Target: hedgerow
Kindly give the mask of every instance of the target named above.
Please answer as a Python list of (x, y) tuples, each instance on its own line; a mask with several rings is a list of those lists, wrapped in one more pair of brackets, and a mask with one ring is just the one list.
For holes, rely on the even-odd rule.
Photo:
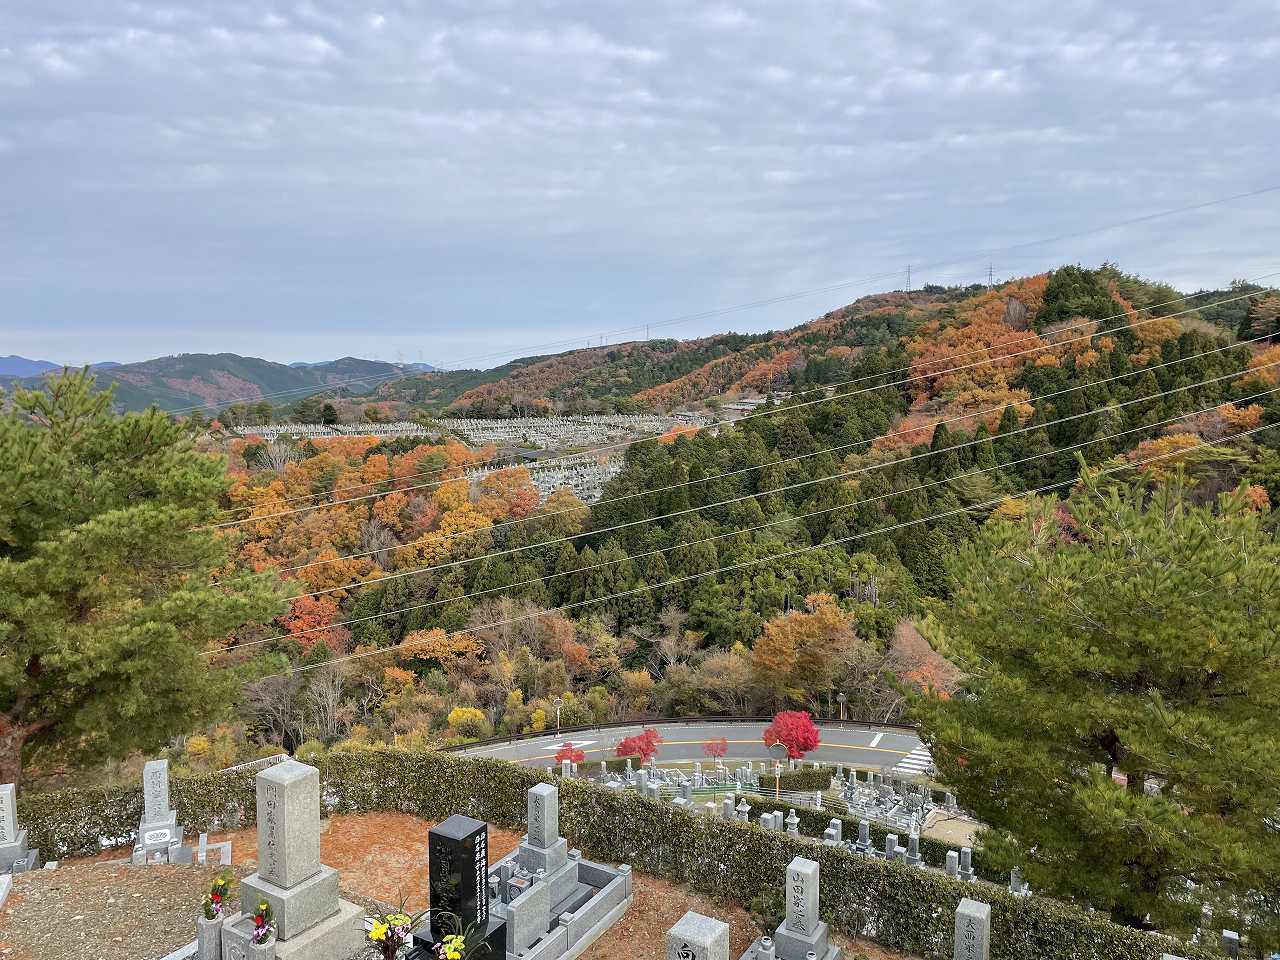
[[(1114, 924), (1104, 917), (1043, 897), (1014, 897), (997, 884), (954, 882), (942, 874), (860, 856), (815, 840), (684, 811), (674, 805), (580, 780), (560, 783), (561, 832), (588, 856), (618, 862), (720, 898), (728, 893), (744, 905), (778, 886), (795, 855), (815, 859), (822, 867), (822, 916), (837, 930), (871, 939), (885, 946), (932, 960), (951, 957), (955, 909), (963, 896), (992, 904), (992, 960), (1157, 960), (1165, 952), (1202, 960), (1213, 956), (1201, 948)], [(525, 825), (528, 787), (550, 779), (545, 772), (498, 761), (438, 753), (373, 750), (333, 754), (320, 759), (323, 805), (329, 813), (404, 812), (437, 821), (457, 812), (512, 830)], [(59, 856), (98, 852), (100, 837), (109, 844), (133, 839), (142, 807), (140, 790), (72, 790), (21, 798), (18, 819), (30, 830), (32, 844)], [(254, 773), (248, 772), (171, 781), (171, 795), (180, 822), (195, 831), (255, 821)], [(805, 832), (819, 835), (829, 816), (797, 809)], [(755, 813), (771, 807), (763, 798), (751, 797)]]
[(784, 791), (797, 791), (828, 790), (831, 786), (833, 771), (830, 767), (810, 767), (784, 771), (777, 778), (771, 773), (762, 773), (760, 777), (762, 788), (776, 786)]

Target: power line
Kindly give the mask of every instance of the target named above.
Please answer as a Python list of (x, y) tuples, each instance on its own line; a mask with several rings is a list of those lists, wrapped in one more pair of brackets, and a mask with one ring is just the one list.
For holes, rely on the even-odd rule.
[[(595, 598), (480, 625), (471, 629), (480, 630), (529, 620), (579, 607), (602, 603), (653, 590), (664, 589), (684, 583), (731, 571), (773, 562), (813, 551), (951, 516), (998, 505), (1004, 497), (984, 502), (842, 538), (800, 548), (784, 553), (749, 560), (653, 585), (643, 585), (603, 597)], [(1186, 454), (1192, 451), (1249, 436), (1274, 425), (1264, 425), (1213, 441), (1203, 441), (1195, 446), (1164, 454), (1139, 462), (1099, 471), (1098, 476), (1104, 476)], [(361, 652), (259, 678), (251, 682), (282, 678), (371, 656), (400, 651), (407, 645), (403, 642), (396, 646)], [(1020, 496), (1031, 496), (1076, 484), (1078, 477), (1020, 492)], [(413, 608), (395, 611), (389, 611), (374, 617), (395, 615)], [(456, 631), (445, 636), (457, 637), (470, 631)]]
[[(550, 540), (483, 554), (478, 557), (461, 559), (372, 578), (291, 596), (287, 600), (314, 597), (456, 567), (480, 561), (513, 555), (587, 537), (596, 537), (619, 530), (704, 511), (715, 508), (844, 478), (927, 456), (936, 455), (937, 450), (883, 463), (869, 465), (821, 477), (812, 478), (775, 488), (655, 516), (621, 523)], [(1159, 398), (1240, 377), (1240, 370), (1231, 373), (1112, 405), (1106, 409), (1120, 409), (1138, 403), (1147, 403)], [(1001, 435), (1005, 437), (1017, 435), (1060, 423), (1097, 415), (1101, 411), (1091, 410), (1068, 416), (1047, 424), (1032, 423)], [(948, 449), (961, 449), (987, 440), (972, 440)], [(1255, 369), (1265, 369), (1280, 364), (1276, 361)], [(470, 534), (484, 533), (488, 528), (482, 528)]]
[[(1053, 349), (1084, 340), (1092, 340), (1097, 331), (1082, 336), (1049, 342), (1043, 341), (1033, 347), (942, 370), (934, 370), (899, 380), (754, 412), (734, 421), (722, 421), (692, 428), (690, 434), (732, 423), (736, 426), (759, 417), (788, 413), (810, 406), (940, 377), (1045, 350)], [(269, 520), (304, 512), (373, 499), (392, 493), (439, 487), (450, 480), (434, 481), (322, 503), (310, 504), (273, 513), (208, 524), (199, 529), (220, 529)], [(595, 455), (608, 450), (629, 447), (638, 441), (625, 441), (598, 447), (584, 453), (547, 459), (543, 464)], [(1108, 332), (1136, 328), (1189, 313), (1198, 312), (1201, 307), (1188, 307), (1180, 311), (1127, 324)], [(882, 378), (889, 374), (912, 370), (912, 365), (825, 386), (834, 388)], [(1096, 320), (1088, 320), (1062, 328), (1063, 331), (1083, 327), (1092, 327), (1108, 321), (1128, 317), (1128, 312)], [(987, 347), (931, 361), (930, 365), (969, 355), (991, 353)], [(1255, 291), (1220, 300), (1207, 306), (1215, 306), (1257, 296)], [(1005, 345), (1041, 338), (1034, 333), (1030, 337), (1016, 338)], [(1264, 279), (1280, 275), (1278, 270), (1254, 279)], [(1150, 309), (1164, 304), (1154, 304)]]
[[(870, 445), (876, 441), (909, 435), (925, 429), (925, 425), (892, 431), (872, 440), (862, 440), (826, 447), (795, 456), (655, 488), (651, 488), (596, 501), (590, 505), (591, 509), (643, 497), (664, 493), (686, 486), (720, 480), (776, 466), (781, 466), (813, 457)], [(1145, 372), (1157, 370), (1209, 356), (1268, 339), (1270, 335), (1263, 336), (1157, 364), (1139, 368), (1099, 380), (1078, 384), (1029, 399), (1038, 402), (1075, 391), (1096, 387)], [(394, 548), (380, 548), (276, 568), (281, 574), (347, 560), (358, 559), (376, 554), (429, 542), (435, 544), (446, 543), (460, 537), (476, 535), (476, 530), (466, 530), (433, 538), (424, 537), (401, 544)], [(507, 531), (517, 525), (580, 511), (584, 507), (572, 507), (514, 519), (492, 529)], [(1006, 404), (934, 421), (927, 426), (935, 427), (1001, 413)]]
[[(828, 507), (795, 516), (788, 516), (751, 527), (739, 528), (702, 538), (565, 571), (551, 573), (545, 576), (495, 587), (455, 597), (441, 598), (392, 611), (341, 621), (328, 625), (248, 642), (224, 650), (204, 651), (202, 657), (238, 651), (251, 646), (323, 632), (379, 618), (465, 600), (473, 600), (487, 595), (529, 586), (559, 577), (581, 574), (626, 562), (634, 562), (673, 551), (811, 518), (840, 510), (852, 509), (906, 494), (952, 483), (957, 478), (942, 478), (855, 502)], [(974, 471), (968, 471), (965, 476), (985, 474), (1163, 426), (1211, 411), (1212, 407), (1173, 416), (1152, 424), (1144, 424), (1111, 434)], [(1274, 393), (1278, 386), (1244, 398), (1242, 402), (1259, 398)], [(1051, 426), (1081, 416), (1076, 415), (1041, 426)]]
[[(950, 258), (923, 265), (925, 269), (970, 262), (992, 255), (1089, 235), (1239, 200), (1248, 199), (1280, 190), (1278, 184), (1255, 190), (1140, 216), (1080, 230), (1006, 246), (978, 251), (968, 257)], [(647, 326), (663, 327), (789, 301), (809, 296), (894, 277), (896, 272), (891, 271), (862, 278), (839, 281), (823, 286), (676, 317), (661, 321), (603, 332), (600, 337), (635, 332)], [(255, 401), (294, 394), (309, 389), (316, 394), (315, 388), (294, 388), (271, 393), (179, 408), (168, 412), (178, 414), (229, 404)], [(332, 389), (356, 383), (375, 383), (406, 378), (404, 373), (390, 375), (384, 374), (361, 378), (352, 378), (326, 385), (325, 389)], [(451, 364), (456, 369), (459, 363), (510, 356), (510, 351), (464, 358)], [(539, 350), (576, 343), (576, 338), (520, 348), (524, 350)]]
[[(278, 502), (287, 503), (330, 496), (339, 492), (375, 486), (380, 486), (440, 475), (457, 468), (447, 467), (402, 478), (385, 478), (380, 480), (342, 486), (329, 491), (283, 498)], [(1252, 292), (1218, 300), (1213, 303), (1200, 306), (1188, 307), (1176, 312), (1125, 325), (1130, 329), (1148, 323), (1197, 312), (1204, 306), (1216, 306), (1254, 297), (1258, 293)], [(628, 440), (618, 443), (604, 445), (585, 452), (551, 458), (542, 462), (543, 466), (559, 461), (577, 459), (610, 450), (629, 446), (637, 441)], [(833, 389), (883, 377), (895, 373), (910, 372), (913, 366), (909, 365), (872, 375), (820, 385), (824, 389)], [(728, 423), (737, 423), (755, 416), (771, 415), (786, 410), (795, 409), (796, 404), (753, 413), (736, 421), (719, 421), (709, 424), (695, 427), (692, 433), (715, 428)], [(1059, 329), (1059, 333), (1127, 317), (1127, 312), (1095, 320), (1088, 320), (1065, 326)], [(968, 356), (989, 353), (984, 347), (932, 360), (930, 365), (946, 362)], [(1184, 302), (1185, 298), (1179, 297), (1148, 305), (1141, 309), (1148, 310)], [(222, 525), (233, 525), (239, 522), (249, 522), (255, 519), (274, 519), (276, 514), (256, 518), (250, 517), (243, 518), (239, 521), (227, 521)], [(1037, 334), (1032, 333), (1028, 336), (1008, 341), (1005, 345), (1040, 339)], [(229, 508), (222, 513), (236, 513), (254, 509), (254, 505)], [(1280, 275), (1279, 271), (1252, 278), (1250, 283)], [(927, 376), (942, 376), (955, 370), (941, 370), (931, 372)], [(429, 484), (397, 489), (402, 490), (421, 489)], [(331, 504), (323, 503), (315, 506), (322, 507)], [(333, 501), (330, 503), (349, 502), (353, 501)], [(996, 358), (988, 358), (989, 362)]]

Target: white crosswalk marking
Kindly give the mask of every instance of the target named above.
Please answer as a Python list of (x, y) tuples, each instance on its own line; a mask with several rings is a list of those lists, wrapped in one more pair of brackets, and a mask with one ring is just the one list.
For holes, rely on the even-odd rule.
[(894, 775), (907, 777), (926, 774), (933, 772), (934, 768), (931, 755), (926, 745), (922, 744), (914, 749), (893, 767), (892, 771)]

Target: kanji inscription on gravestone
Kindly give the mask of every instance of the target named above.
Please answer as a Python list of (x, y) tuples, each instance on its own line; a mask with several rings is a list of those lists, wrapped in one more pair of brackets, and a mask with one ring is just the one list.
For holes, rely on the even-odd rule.
[(428, 838), (429, 882), (432, 937), (438, 941), (448, 934), (461, 932), (472, 927), (483, 930), (489, 918), (487, 882), (488, 865), (487, 824), (464, 815), (454, 815), (430, 830)]
[(817, 862), (796, 856), (788, 865), (786, 877), (786, 928), (803, 936), (808, 936), (814, 933), (818, 922), (819, 866)]
[(990, 941), (991, 905), (963, 897), (956, 910), (953, 960), (988, 960)]
[(169, 811), (169, 780), (167, 759), (149, 760), (144, 766), (143, 780), (144, 798), (144, 812), (143, 821), (148, 824), (162, 822), (167, 818)]
[(13, 784), (0, 785), (0, 845), (17, 842), (16, 798), (15, 788)]

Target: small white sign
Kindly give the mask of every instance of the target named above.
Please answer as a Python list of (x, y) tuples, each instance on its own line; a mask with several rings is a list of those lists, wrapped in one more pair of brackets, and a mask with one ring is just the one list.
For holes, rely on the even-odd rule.
[(167, 829), (158, 829), (149, 831), (144, 834), (143, 841), (147, 845), (155, 843), (168, 842), (171, 838), (171, 832)]

